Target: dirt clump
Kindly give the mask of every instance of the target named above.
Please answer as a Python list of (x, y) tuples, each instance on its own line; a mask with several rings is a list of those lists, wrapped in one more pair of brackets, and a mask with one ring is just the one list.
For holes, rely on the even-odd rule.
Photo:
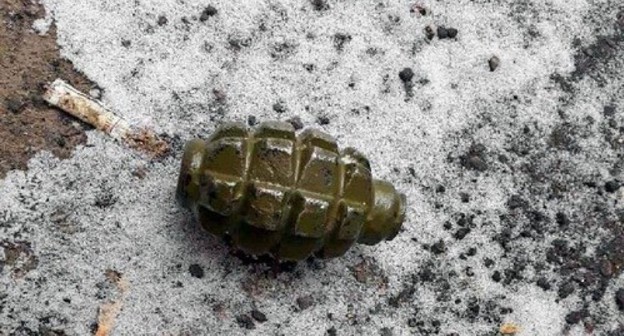
[(9, 170), (26, 168), (27, 161), (39, 151), (46, 150), (61, 158), (67, 158), (78, 144), (84, 143), (86, 139), (84, 131), (91, 127), (67, 115), (63, 112), (48, 105), (41, 98), (45, 85), (57, 78), (62, 78), (81, 90), (87, 91), (95, 86), (89, 79), (75, 69), (71, 63), (61, 57), (56, 42), (56, 29), (53, 23), (45, 35), (39, 35), (33, 28), (33, 21), (45, 17), (45, 12), (43, 7), (28, 0), (3, 0), (0, 9), (0, 138), (2, 142), (0, 149), (0, 178), (4, 177)]

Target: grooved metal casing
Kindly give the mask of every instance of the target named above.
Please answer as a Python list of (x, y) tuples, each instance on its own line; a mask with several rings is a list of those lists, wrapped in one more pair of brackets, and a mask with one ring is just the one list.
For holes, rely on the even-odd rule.
[(252, 255), (270, 254), (281, 260), (301, 260), (312, 254), (327, 258), (343, 255), (353, 243), (375, 244), (383, 239), (391, 239), (399, 232), (405, 211), (405, 197), (397, 192), (389, 183), (372, 179), (368, 159), (351, 147), (340, 151), (332, 137), (320, 131), (308, 129), (297, 135), (291, 124), (279, 122), (267, 122), (250, 131), (242, 124), (226, 124), (219, 128), (207, 141), (193, 140), (186, 145), (177, 190), (178, 201), (193, 211), (204, 228), (216, 236), (229, 235), (237, 247)]

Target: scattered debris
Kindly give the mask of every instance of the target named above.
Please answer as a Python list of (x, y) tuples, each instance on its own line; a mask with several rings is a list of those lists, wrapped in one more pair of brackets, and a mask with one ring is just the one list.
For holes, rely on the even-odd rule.
[(155, 157), (160, 157), (169, 152), (169, 145), (158, 137), (153, 131), (143, 128), (139, 128), (131, 127), (125, 120), (111, 112), (99, 102), (80, 92), (61, 79), (57, 79), (48, 87), (43, 97), (48, 103), (61, 109), (117, 139), (126, 142), (130, 147), (138, 149), (151, 154)]
[(413, 13), (418, 13), (422, 16), (426, 16), (427, 14), (427, 10), (423, 5), (419, 4), (412, 4), (414, 5), (410, 6), (410, 12)]
[(109, 269), (105, 271), (105, 275), (109, 282), (115, 285), (118, 291), (118, 297), (115, 299), (100, 306), (98, 316), (97, 328), (94, 336), (105, 336), (109, 335), (113, 328), (117, 317), (120, 312), (128, 290), (129, 286), (128, 282), (122, 277), (121, 273), (117, 272), (117, 271)]
[(520, 327), (517, 325), (513, 323), (509, 322), (502, 324), (499, 330), (500, 333), (504, 335), (514, 335), (519, 332), (520, 332)]

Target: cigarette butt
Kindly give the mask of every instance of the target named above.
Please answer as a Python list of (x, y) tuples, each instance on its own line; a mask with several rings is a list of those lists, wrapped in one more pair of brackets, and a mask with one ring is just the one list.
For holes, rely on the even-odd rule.
[(43, 96), (44, 100), (83, 121), (93, 126), (97, 129), (120, 141), (127, 143), (130, 147), (135, 148), (156, 156), (161, 156), (165, 154), (169, 151), (169, 145), (161, 139), (151, 130), (144, 128), (133, 127), (127, 121), (111, 112), (100, 102), (91, 98), (85, 94), (79, 91), (61, 79), (57, 79), (48, 86), (46, 91)]

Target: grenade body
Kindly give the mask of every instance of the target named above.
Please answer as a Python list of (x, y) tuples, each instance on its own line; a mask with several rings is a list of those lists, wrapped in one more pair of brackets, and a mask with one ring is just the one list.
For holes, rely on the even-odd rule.
[(234, 123), (223, 125), (207, 140), (192, 140), (186, 144), (176, 194), (179, 202), (191, 210), (204, 228), (215, 236), (229, 236), (236, 247), (252, 255), (270, 254), (280, 260), (302, 260), (313, 254), (323, 258), (330, 258), (342, 255), (356, 242), (370, 245), (394, 238), (400, 229), (405, 215), (405, 196), (398, 193), (390, 183), (372, 179), (369, 162), (363, 155), (350, 147), (340, 151), (331, 136), (310, 128), (297, 135), (291, 124), (279, 122), (266, 122), (249, 131), (243, 124)]

